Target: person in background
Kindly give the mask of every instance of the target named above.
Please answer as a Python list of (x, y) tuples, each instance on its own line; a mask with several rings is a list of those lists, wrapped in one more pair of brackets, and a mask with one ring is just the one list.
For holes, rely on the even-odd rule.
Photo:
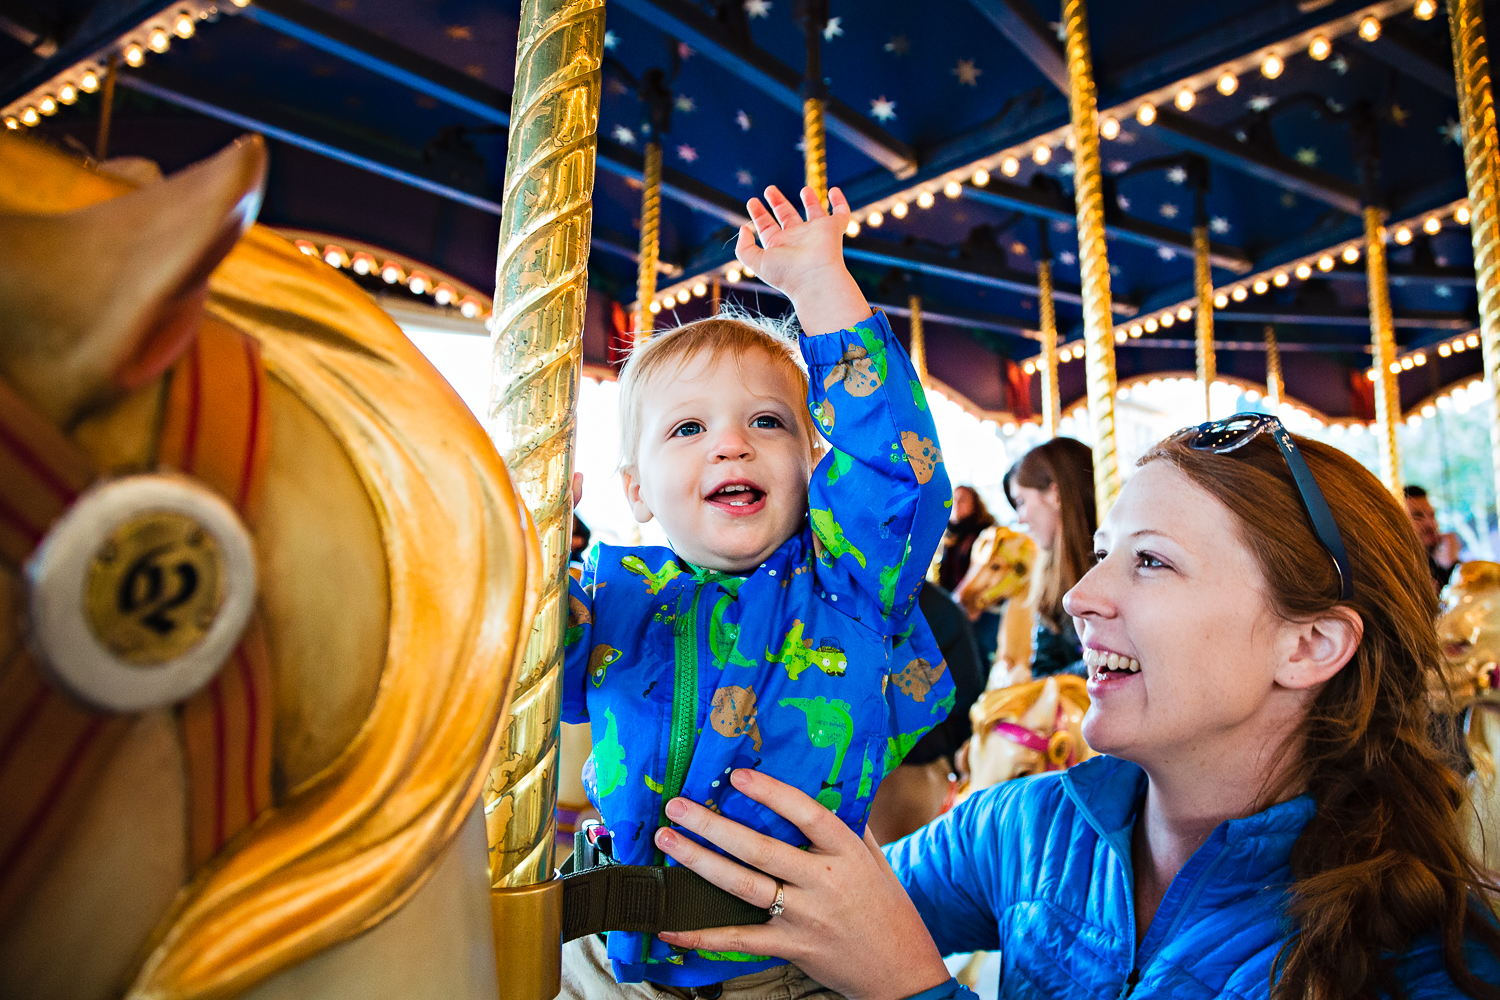
[(1440, 533), (1433, 507), (1426, 489), (1417, 485), (1407, 485), (1403, 491), (1406, 510), (1416, 534), (1427, 552), (1428, 567), (1436, 589), (1440, 591), (1447, 583), (1459, 559), (1461, 543), (1456, 533)]
[[(1076, 439), (1057, 437), (1031, 450), (1010, 468), (1003, 480), (1006, 495), (1043, 555), (1033, 574), (1031, 597), (1036, 622), (1029, 678), (1039, 678), (1063, 672), (1086, 676), (1081, 645), (1072, 621), (1063, 608), (1063, 597), (1092, 566), (1093, 536), (1097, 526), (1091, 450)], [(1011, 683), (1030, 679), (1013, 664)]]
[(575, 513), (572, 520), (572, 529), (570, 551), (570, 563), (581, 566), (583, 562), (591, 540), (591, 531), (585, 522)]
[(955, 701), (945, 720), (921, 737), (900, 765), (885, 778), (875, 795), (867, 825), (879, 844), (890, 843), (913, 832), (940, 815), (950, 805), (955, 758), (959, 749), (971, 736), (970, 709), (984, 689), (986, 675), (967, 613), (946, 593), (931, 582), (924, 583), (917, 601), (940, 650), (955, 687)]
[[(969, 486), (957, 486), (954, 491), (950, 520), (944, 535), (935, 583), (951, 596), (970, 571), (972, 551), (975, 541), (984, 530), (995, 524), (995, 519), (974, 489)], [(973, 621), (973, 633), (987, 664), (996, 651), (1001, 618), (998, 609), (984, 609)]]

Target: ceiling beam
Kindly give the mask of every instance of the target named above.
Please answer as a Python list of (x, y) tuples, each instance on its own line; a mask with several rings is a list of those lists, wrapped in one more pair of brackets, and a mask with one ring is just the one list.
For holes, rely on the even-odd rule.
[(1200, 155), (1214, 163), (1332, 206), (1352, 215), (1359, 215), (1362, 200), (1357, 185), (1284, 156), (1264, 152), (1238, 140), (1233, 136), (1170, 109), (1158, 109), (1153, 134), (1175, 148)]
[[(992, 179), (983, 189), (966, 183), (963, 193), (964, 197), (979, 203), (1024, 213), (1036, 217), (1076, 224), (1076, 209), (1073, 200), (1065, 196), (1052, 195), (1026, 186)], [(1192, 236), (1152, 222), (1126, 217), (1112, 212), (1106, 214), (1106, 230), (1109, 237), (1125, 242), (1154, 248), (1165, 247), (1189, 256), (1193, 254)], [(1210, 261), (1213, 266), (1239, 274), (1247, 273), (1252, 268), (1252, 261), (1243, 249), (1210, 242)]]
[[(1299, 342), (1280, 340), (1277, 345), (1280, 353), (1372, 353), (1370, 344), (1358, 343)], [(1190, 350), (1196, 350), (1196, 340), (1141, 337), (1130, 339), (1115, 349), (1127, 347)], [(1265, 339), (1244, 341), (1215, 339), (1214, 346), (1217, 351), (1254, 352), (1266, 352)]]
[(58, 74), (79, 62), (93, 58), (99, 51), (112, 45), (123, 35), (153, 16), (171, 9), (171, 5), (158, 0), (101, 0), (90, 7), (81, 24), (57, 45), (51, 55), (45, 58), (32, 54), (12, 65), (0, 69), (0, 106), (5, 106), (46, 83)]
[[(1238, 309), (1216, 310), (1214, 314), (1215, 323), (1234, 322), (1369, 328), (1370, 318), (1368, 310), (1309, 310), (1272, 304), (1263, 309)], [(1395, 328), (1449, 330), (1465, 331), (1473, 328), (1475, 321), (1473, 317), (1462, 313), (1405, 310), (1394, 313)]]
[[(611, 0), (613, 6), (625, 9), (648, 24), (688, 45), (695, 53), (725, 69), (746, 84), (763, 92), (801, 117), (804, 102), (800, 91), (803, 75), (757, 47), (740, 43), (716, 20), (688, 0)], [(825, 106), (826, 131), (901, 178), (913, 174), (917, 167), (916, 151), (843, 102), (829, 96)]]
[(1070, 88), (1064, 54), (1048, 24), (1025, 0), (970, 0), (971, 5), (997, 28), (1028, 61), (1061, 92), (1066, 94)]
[(1450, 50), (1443, 46), (1433, 46), (1398, 22), (1383, 23), (1380, 35), (1375, 41), (1361, 45), (1359, 49), (1415, 81), (1449, 98), (1455, 96), (1455, 75)]
[[(1456, 285), (1473, 287), (1476, 280), (1472, 267), (1432, 267), (1416, 268), (1408, 265), (1388, 264), (1388, 283), (1394, 287), (1423, 287)], [(1363, 283), (1367, 282), (1367, 273), (1364, 267), (1357, 265), (1345, 265), (1341, 263), (1329, 272), (1318, 274), (1321, 279)]]
[[(698, 180), (669, 167), (662, 167), (661, 194), (690, 208), (716, 217), (735, 226), (751, 222), (745, 204)], [(644, 181), (644, 159), (643, 154), (600, 136), (598, 143), (597, 168), (634, 181)]]

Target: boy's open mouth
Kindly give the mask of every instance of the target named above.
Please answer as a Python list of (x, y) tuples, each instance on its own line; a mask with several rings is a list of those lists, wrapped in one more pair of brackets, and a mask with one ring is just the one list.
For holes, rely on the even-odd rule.
[(705, 498), (707, 502), (731, 514), (744, 514), (756, 512), (763, 506), (766, 494), (763, 490), (749, 482), (737, 481), (722, 484)]

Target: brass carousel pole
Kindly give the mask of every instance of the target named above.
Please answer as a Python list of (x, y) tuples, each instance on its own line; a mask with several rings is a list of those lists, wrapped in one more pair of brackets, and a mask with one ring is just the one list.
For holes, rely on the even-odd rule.
[(1266, 354), (1267, 385), (1266, 400), (1268, 408), (1275, 414), (1280, 408), (1284, 385), (1278, 344), (1273, 326), (1267, 324), (1264, 329), (1264, 338)]
[(1050, 244), (1046, 221), (1041, 219), (1038, 223), (1039, 233), (1039, 261), (1037, 270), (1039, 317), (1042, 348), (1040, 353), (1041, 411), (1043, 436), (1049, 440), (1057, 435), (1061, 417), (1058, 346)]
[(542, 553), (541, 592), (532, 634), (484, 795), (500, 992), (508, 1000), (546, 1000), (558, 994), (562, 892), (552, 873), (563, 641), (571, 516), (572, 449), (585, 307), (604, 29), (604, 0), (523, 0), (520, 12), (516, 75), (498, 255), (490, 430), (536, 526)]
[(1490, 429), (1492, 462), (1497, 492), (1500, 496), (1500, 205), (1500, 139), (1497, 134), (1492, 78), (1488, 60), (1482, 3), (1477, 0), (1449, 0), (1450, 20), (1469, 196), (1470, 224), (1478, 293), (1483, 369), (1496, 411), (1492, 415)]
[(1085, 338), (1087, 394), (1095, 438), (1093, 450), (1096, 502), (1100, 520), (1110, 508), (1120, 488), (1115, 421), (1115, 392), (1116, 384), (1110, 279), (1106, 253), (1104, 205), (1095, 83), (1093, 79), (1085, 0), (1064, 0), (1062, 9), (1065, 37), (1071, 118), (1074, 138), (1075, 192)]
[(821, 204), (827, 205), (826, 129), (825, 124), (826, 90), (821, 72), (820, 39), (828, 20), (828, 0), (805, 0), (806, 72), (803, 84), (803, 107), (805, 184), (815, 192)]
[(1212, 420), (1212, 387), (1217, 375), (1214, 337), (1213, 288), (1210, 257), (1209, 222), (1206, 206), (1206, 195), (1209, 184), (1208, 162), (1198, 157), (1189, 157), (1187, 163), (1194, 190), (1195, 210), (1192, 234), (1194, 257), (1194, 289), (1196, 301), (1196, 351), (1197, 375), (1204, 388), (1205, 420)]
[(719, 277), (715, 276), (711, 285), (711, 315), (717, 316), (720, 310), (722, 295), (722, 283)]
[(1383, 210), (1373, 205), (1367, 205), (1364, 210), (1366, 240), (1367, 286), (1372, 336), (1372, 361), (1375, 373), (1375, 390), (1376, 429), (1381, 481), (1400, 499), (1402, 495), (1401, 473), (1397, 429), (1401, 416), (1398, 376), (1399, 366), (1395, 365), (1395, 336), (1389, 291), (1386, 252), (1381, 236)]
[(909, 299), (909, 311), (910, 348), (909, 355), (920, 382), (925, 390), (928, 380), (927, 360), (921, 298), (918, 294), (910, 294)]
[(662, 148), (659, 139), (653, 138), (645, 147), (638, 263), (637, 298), (635, 316), (636, 342), (641, 342), (649, 337), (653, 327), (653, 315), (649, 308), (655, 298), (659, 255), (660, 191), (662, 163)]

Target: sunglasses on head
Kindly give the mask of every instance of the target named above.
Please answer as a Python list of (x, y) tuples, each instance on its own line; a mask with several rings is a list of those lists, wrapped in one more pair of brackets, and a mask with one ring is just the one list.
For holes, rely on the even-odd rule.
[(1240, 413), (1224, 419), (1208, 422), (1182, 430), (1173, 437), (1194, 450), (1224, 455), (1233, 453), (1263, 434), (1268, 434), (1277, 445), (1289, 469), (1316, 536), (1334, 561), (1341, 583), (1341, 600), (1351, 600), (1353, 595), (1353, 575), (1339, 530), (1322, 491), (1291, 436), (1276, 417), (1268, 414)]

